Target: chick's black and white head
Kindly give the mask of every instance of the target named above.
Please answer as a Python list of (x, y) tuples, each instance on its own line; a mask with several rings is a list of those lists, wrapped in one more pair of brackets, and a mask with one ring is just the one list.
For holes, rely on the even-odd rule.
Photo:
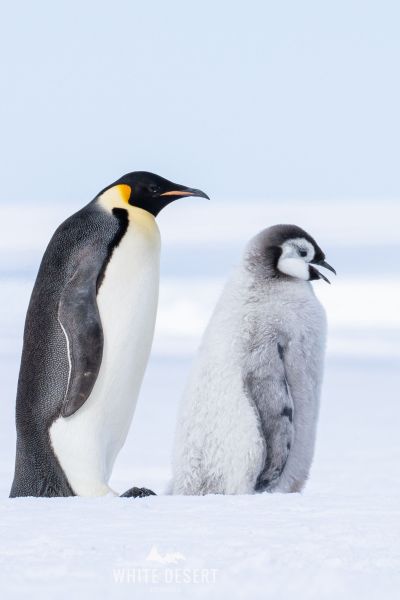
[(253, 265), (261, 263), (269, 276), (282, 277), (289, 277), (306, 281), (322, 279), (330, 283), (327, 277), (315, 267), (319, 266), (329, 270), (336, 274), (335, 270), (326, 262), (324, 253), (318, 244), (306, 231), (295, 225), (275, 225), (261, 232), (253, 241), (250, 247), (250, 261)]

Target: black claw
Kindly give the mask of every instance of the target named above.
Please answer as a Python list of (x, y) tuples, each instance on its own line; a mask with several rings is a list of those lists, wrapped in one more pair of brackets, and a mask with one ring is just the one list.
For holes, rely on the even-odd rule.
[(140, 498), (153, 495), (157, 495), (154, 492), (146, 488), (144, 488), (132, 487), (120, 496), (121, 497), (134, 498)]

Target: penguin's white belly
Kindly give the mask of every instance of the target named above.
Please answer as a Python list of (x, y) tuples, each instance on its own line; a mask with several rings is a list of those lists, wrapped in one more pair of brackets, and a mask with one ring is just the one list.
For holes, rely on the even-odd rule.
[(158, 299), (159, 273), (159, 236), (156, 224), (142, 228), (133, 222), (113, 253), (105, 272), (105, 276), (97, 297), (104, 337), (103, 357), (99, 373), (91, 395), (82, 407), (73, 416), (56, 420), (49, 431), (55, 453), (75, 493), (79, 495), (101, 495), (110, 492), (108, 482), (115, 459), (125, 440), (130, 426), (152, 343)]

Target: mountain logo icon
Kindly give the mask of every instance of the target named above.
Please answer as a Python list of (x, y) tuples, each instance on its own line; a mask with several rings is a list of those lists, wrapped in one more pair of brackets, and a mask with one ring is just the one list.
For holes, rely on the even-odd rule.
[(145, 560), (149, 561), (156, 562), (163, 564), (176, 564), (181, 561), (185, 561), (186, 559), (184, 555), (178, 552), (167, 553), (164, 555), (160, 554), (157, 547), (153, 546)]

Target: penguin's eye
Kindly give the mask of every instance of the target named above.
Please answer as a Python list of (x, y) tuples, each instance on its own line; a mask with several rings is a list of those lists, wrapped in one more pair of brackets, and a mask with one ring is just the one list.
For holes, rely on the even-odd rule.
[(299, 250), (299, 255), (302, 257), (306, 257), (307, 255), (307, 251), (303, 250)]
[(159, 192), (160, 189), (158, 185), (154, 184), (151, 184), (148, 189), (151, 194), (155, 194)]

